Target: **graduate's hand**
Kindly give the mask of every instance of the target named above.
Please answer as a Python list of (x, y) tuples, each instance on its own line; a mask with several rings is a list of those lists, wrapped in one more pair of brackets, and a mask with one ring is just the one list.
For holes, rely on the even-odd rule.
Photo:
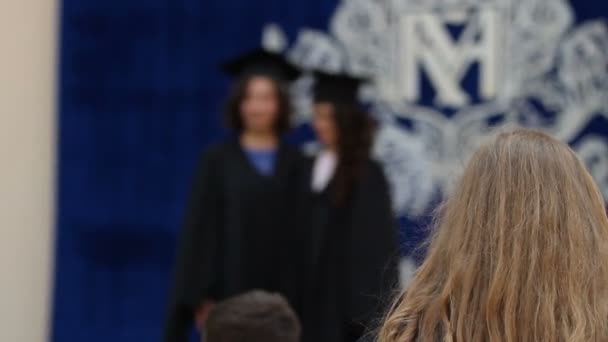
[(202, 330), (207, 320), (209, 315), (215, 304), (213, 301), (205, 301), (198, 309), (196, 312), (195, 317), (195, 321), (197, 326), (199, 330)]

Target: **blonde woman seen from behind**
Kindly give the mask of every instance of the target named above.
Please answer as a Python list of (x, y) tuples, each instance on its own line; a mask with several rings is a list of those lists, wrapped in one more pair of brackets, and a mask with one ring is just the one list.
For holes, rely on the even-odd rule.
[(499, 134), (494, 140), (481, 147), (472, 157), (459, 183), (440, 211), (426, 258), (409, 287), (396, 302), (385, 319), (378, 338), (380, 342), (526, 342), (530, 341), (573, 342), (608, 341), (608, 223), (603, 200), (594, 182), (582, 163), (568, 146), (541, 132), (523, 129)]

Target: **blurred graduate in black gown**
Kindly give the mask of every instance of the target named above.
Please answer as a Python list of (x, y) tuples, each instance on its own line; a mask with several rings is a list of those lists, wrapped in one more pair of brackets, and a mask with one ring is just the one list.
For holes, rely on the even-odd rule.
[(222, 70), (235, 79), (234, 89), (228, 100), (226, 111), (226, 120), (235, 133), (235, 138), (210, 148), (204, 153), (195, 177), (177, 258), (175, 277), (165, 330), (164, 341), (179, 342), (188, 340), (193, 324), (201, 329), (208, 313), (216, 301), (253, 289), (284, 293), (287, 282), (293, 284), (282, 271), (287, 269), (285, 254), (292, 249), (286, 241), (290, 233), (287, 221), (292, 215), (295, 179), (301, 159), (297, 150), (282, 143), (281, 136), (289, 127), (290, 105), (286, 85), (300, 73), (280, 55), (256, 49), (222, 65)]
[(373, 136), (373, 126), (369, 117), (362, 109), (357, 100), (358, 89), (362, 81), (345, 75), (334, 75), (317, 72), (314, 90), (314, 115), (313, 126), (322, 149), (315, 157), (305, 163), (303, 175), (305, 200), (299, 215), (302, 226), (302, 240), (307, 241), (305, 249), (300, 253), (304, 258), (300, 264), (306, 279), (301, 282), (303, 298), (298, 305), (302, 313), (304, 342), (337, 342), (358, 340), (366, 330), (384, 311), (383, 304), (398, 281), (398, 270), (397, 222), (393, 215), (387, 182), (380, 165), (369, 158)]

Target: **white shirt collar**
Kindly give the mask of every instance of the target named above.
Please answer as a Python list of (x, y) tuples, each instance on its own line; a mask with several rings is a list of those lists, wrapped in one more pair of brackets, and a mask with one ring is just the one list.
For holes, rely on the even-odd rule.
[(337, 164), (337, 157), (335, 153), (329, 150), (325, 150), (319, 153), (315, 159), (312, 172), (311, 187), (314, 192), (321, 192), (326, 188), (333, 177)]

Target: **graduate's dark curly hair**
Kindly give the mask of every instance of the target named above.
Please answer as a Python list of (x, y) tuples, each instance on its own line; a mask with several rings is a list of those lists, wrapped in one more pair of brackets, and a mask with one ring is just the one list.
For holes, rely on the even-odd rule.
[[(225, 122), (228, 127), (237, 133), (241, 133), (245, 129), (240, 110), (241, 103), (245, 99), (247, 92), (247, 88), (251, 80), (255, 77), (267, 77), (262, 75), (250, 75), (240, 79), (234, 84), (225, 104), (224, 115)], [(286, 84), (273, 78), (268, 76), (267, 78), (272, 82), (275, 88), (278, 104), (278, 111), (277, 120), (275, 124), (275, 132), (278, 136), (282, 135), (288, 131), (290, 127), (292, 108), (291, 103)]]
[(336, 103), (332, 103), (334, 110), (334, 118), (337, 134), (338, 156), (339, 160), (335, 176), (335, 202), (339, 205), (343, 205), (354, 191), (359, 180), (364, 176), (368, 162), (373, 139), (373, 135), (374, 127), (373, 122), (367, 113), (357, 104), (334, 102)]

